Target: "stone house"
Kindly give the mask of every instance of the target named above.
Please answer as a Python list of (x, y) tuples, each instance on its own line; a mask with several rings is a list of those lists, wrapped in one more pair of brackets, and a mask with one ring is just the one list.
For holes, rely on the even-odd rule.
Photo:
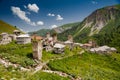
[(82, 48), (89, 49), (93, 48), (97, 46), (96, 42), (92, 40), (89, 40), (88, 43), (83, 44)]
[(68, 35), (68, 41), (73, 42), (73, 38), (72, 35)]
[(85, 45), (84, 43), (82, 47), (86, 49), (88, 49), (92, 48), (92, 44), (88, 43), (85, 43)]
[(18, 30), (14, 30), (13, 33), (14, 34), (17, 36), (18, 36), (22, 33)]
[(10, 35), (13, 41), (14, 39), (16, 41), (17, 36), (21, 35), (21, 32), (18, 30), (14, 30), (12, 35), (11, 33)]
[(54, 50), (53, 48), (54, 53), (64, 53), (64, 51), (65, 45), (57, 43), (54, 45)]
[(53, 39), (53, 42), (54, 44), (58, 42), (57, 35), (58, 34), (54, 34), (52, 35)]
[(30, 37), (32, 38), (30, 39), (39, 41), (43, 40), (43, 37), (39, 36), (35, 34)]
[(118, 50), (112, 47), (106, 46), (100, 46), (102, 47), (93, 48), (92, 47), (89, 51), (93, 53), (101, 53), (99, 54), (104, 53), (112, 53), (117, 51)]
[(68, 35), (68, 40), (63, 43), (68, 46), (70, 50), (73, 50), (74, 47), (73, 38), (71, 35)]
[(12, 38), (8, 35), (10, 34), (4, 33), (3, 32), (0, 36), (1, 36), (0, 43), (0, 44), (5, 45), (3, 44), (7, 44), (11, 42), (12, 42)]
[(24, 34), (17, 36), (16, 39), (17, 44), (24, 44), (31, 43), (31, 37), (27, 34)]
[(49, 32), (47, 34), (46, 32), (46, 37), (48, 40), (51, 36)]
[(10, 38), (11, 36), (12, 41), (16, 41), (16, 37), (18, 37), (14, 34), (9, 34)]
[(51, 37), (50, 33), (47, 33), (45, 38), (43, 40), (43, 48), (47, 51), (52, 51), (53, 50), (54, 40), (53, 42), (53, 37)]

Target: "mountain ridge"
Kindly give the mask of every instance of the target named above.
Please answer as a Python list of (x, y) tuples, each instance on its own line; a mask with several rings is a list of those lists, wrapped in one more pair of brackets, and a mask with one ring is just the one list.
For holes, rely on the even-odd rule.
[(45, 36), (47, 32), (50, 32), (51, 34), (55, 33), (59, 34), (65, 31), (70, 29), (75, 26), (79, 24), (81, 22), (76, 22), (74, 23), (64, 24), (64, 25), (51, 29), (41, 29), (37, 31), (29, 32), (30, 36), (31, 35), (35, 33), (38, 35), (43, 36)]
[[(67, 30), (62, 33), (58, 34), (58, 38), (61, 40), (66, 40), (67, 35), (69, 35), (69, 34), (73, 36), (75, 42), (79, 42), (84, 43), (89, 41), (89, 39), (91, 39), (95, 40), (98, 44), (99, 45), (107, 45), (115, 47), (119, 50), (120, 50), (120, 42), (119, 44), (120, 37), (119, 39), (120, 33), (120, 5), (113, 5), (115, 6), (110, 6), (99, 9), (96, 10), (83, 20), (80, 24), (75, 27), (70, 28), (72, 29)], [(62, 37), (64, 38), (61, 38)]]

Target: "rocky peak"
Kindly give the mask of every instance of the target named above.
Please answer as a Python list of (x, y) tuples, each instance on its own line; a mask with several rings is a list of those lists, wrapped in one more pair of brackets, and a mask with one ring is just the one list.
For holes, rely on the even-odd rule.
[(83, 27), (84, 25), (83, 29), (87, 27), (91, 27), (91, 31), (89, 35), (90, 36), (94, 34), (96, 34), (111, 20), (117, 19), (115, 18), (118, 17), (116, 13), (119, 13), (120, 15), (120, 9), (118, 7), (114, 6), (110, 6), (108, 7), (104, 7), (106, 8), (99, 9), (95, 11), (90, 15), (86, 18), (85, 19), (83, 23)]

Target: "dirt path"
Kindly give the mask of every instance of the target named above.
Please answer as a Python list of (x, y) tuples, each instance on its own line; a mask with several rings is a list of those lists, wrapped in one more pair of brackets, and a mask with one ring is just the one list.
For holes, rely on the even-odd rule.
[(66, 73), (60, 72), (62, 71), (57, 71), (47, 70), (43, 70), (43, 72), (52, 73), (56, 74), (63, 77), (68, 77), (74, 80), (74, 78), (70, 75), (69, 75)]

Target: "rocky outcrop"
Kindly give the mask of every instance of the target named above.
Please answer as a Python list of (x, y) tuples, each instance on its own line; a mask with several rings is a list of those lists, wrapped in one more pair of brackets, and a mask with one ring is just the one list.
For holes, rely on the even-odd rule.
[(98, 32), (104, 27), (112, 20), (116, 19), (118, 16), (117, 14), (120, 14), (120, 9), (119, 9), (115, 6), (109, 6), (111, 7), (107, 7), (100, 9), (99, 9), (95, 11), (90, 15), (86, 18), (85, 19), (83, 22), (83, 26), (82, 24), (83, 28), (80, 30), (83, 31), (81, 30), (88, 27), (92, 28), (91, 29), (89, 36), (92, 36), (94, 34), (100, 33)]

